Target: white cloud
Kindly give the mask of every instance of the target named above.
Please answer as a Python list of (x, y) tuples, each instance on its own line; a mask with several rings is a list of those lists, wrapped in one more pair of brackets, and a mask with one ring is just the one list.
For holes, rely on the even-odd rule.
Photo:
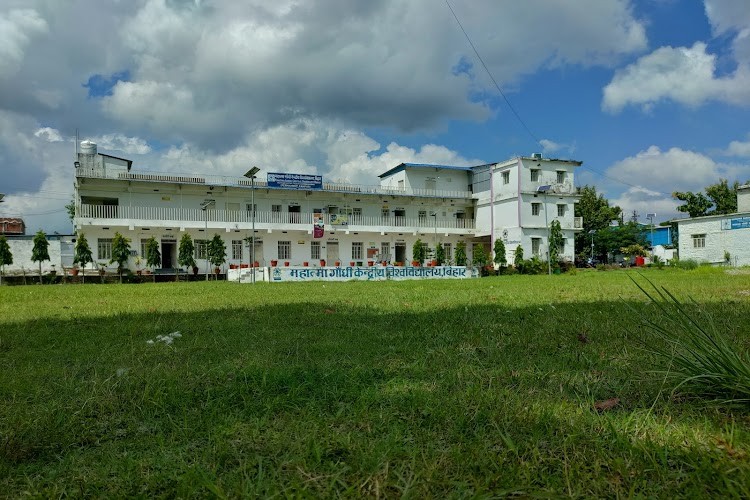
[(543, 149), (543, 153), (552, 154), (556, 153), (560, 151), (565, 151), (569, 154), (574, 154), (576, 149), (575, 144), (571, 144), (559, 143), (552, 141), (548, 139), (543, 139), (539, 141)]
[(62, 136), (58, 130), (48, 127), (44, 127), (38, 129), (34, 134), (35, 137), (42, 138), (49, 142), (60, 142), (64, 140)]
[(115, 133), (88, 138), (97, 144), (99, 149), (119, 151), (129, 154), (145, 155), (151, 151), (151, 148), (145, 140), (137, 137), (128, 137), (122, 134)]
[(40, 34), (47, 32), (48, 28), (47, 22), (33, 9), (15, 9), (5, 13), (0, 13), (0, 78), (9, 78), (17, 72), (25, 56), (25, 50), (31, 39)]
[(746, 141), (739, 141), (735, 140), (731, 141), (729, 145), (722, 153), (727, 156), (741, 157), (745, 157), (750, 158), (750, 140)]
[(619, 206), (623, 211), (623, 216), (627, 221), (635, 210), (639, 215), (639, 222), (647, 223), (646, 214), (651, 213), (656, 213), (655, 222), (673, 219), (678, 216), (678, 212), (676, 208), (682, 202), (678, 202), (670, 197), (666, 197), (661, 193), (638, 187), (631, 187), (617, 197), (609, 200), (611, 205)]

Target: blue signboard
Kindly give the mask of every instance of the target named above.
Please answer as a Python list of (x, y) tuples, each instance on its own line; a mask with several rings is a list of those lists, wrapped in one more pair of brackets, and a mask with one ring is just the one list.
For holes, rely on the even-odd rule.
[(268, 187), (286, 189), (310, 190), (317, 189), (322, 189), (322, 176), (285, 173), (269, 173), (267, 175), (267, 179)]
[(739, 218), (734, 218), (730, 220), (730, 229), (745, 229), (750, 228), (750, 217), (741, 217)]

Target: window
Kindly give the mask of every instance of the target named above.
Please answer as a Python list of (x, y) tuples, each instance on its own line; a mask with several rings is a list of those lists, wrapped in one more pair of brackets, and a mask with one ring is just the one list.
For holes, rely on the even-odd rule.
[(382, 208), (381, 211), (381, 217), (385, 219), (387, 219), (388, 218), (390, 213), (388, 208)]
[(540, 169), (532, 169), (530, 170), (531, 176), (531, 182), (538, 182), (540, 181), (540, 177), (541, 171)]
[(354, 207), (352, 210), (352, 214), (353, 222), (356, 223), (361, 223), (362, 221), (362, 208), (360, 207)]
[(352, 245), (352, 259), (355, 260), (359, 260), (363, 259), (363, 242), (353, 242)]
[(540, 215), (541, 205), (541, 203), (532, 203), (532, 214), (533, 216), (537, 216)]
[(278, 259), (283, 259), (287, 260), (291, 259), (291, 241), (278, 241)]
[(426, 210), (420, 210), (418, 213), (419, 223), (422, 224), (426, 224), (427, 214)]
[(542, 239), (540, 238), (533, 238), (531, 239), (532, 243), (532, 255), (534, 256), (538, 256), (540, 255), (541, 243)]
[(509, 184), (510, 182), (510, 171), (505, 171), (503, 172), (502, 173), (502, 180), (503, 184)]
[(450, 243), (445, 243), (443, 244), (444, 252), (444, 258), (445, 262), (451, 262), (452, 260), (452, 244)]
[(257, 204), (246, 203), (246, 210), (248, 213), (252, 213), (253, 211), (257, 211)]
[(695, 235), (691, 235), (693, 243), (693, 247), (696, 248), (705, 248), (705, 243), (706, 234), (693, 234)]
[(404, 182), (404, 180), (399, 180), (398, 183), (398, 189), (402, 191), (403, 191), (405, 187)]
[(565, 216), (567, 206), (564, 204), (558, 204), (557, 207), (557, 213), (558, 217), (562, 217)]
[(276, 204), (272, 205), (272, 212), (275, 213), (280, 213), (281, 211), (281, 205), (279, 204)]
[(381, 242), (380, 255), (381, 260), (390, 260), (390, 243), (388, 242)]
[(207, 240), (203, 240), (195, 239), (195, 259), (207, 259)]
[(557, 183), (564, 183), (566, 178), (566, 172), (564, 171), (557, 171)]
[(146, 249), (148, 240), (142, 239), (140, 241), (140, 255), (144, 260), (146, 257)]
[(112, 258), (112, 238), (99, 238), (98, 241), (98, 260), (108, 260)]
[(242, 240), (232, 240), (232, 259), (237, 260), (241, 260), (242, 258)]
[(320, 260), (321, 258), (321, 246), (319, 241), (312, 241), (310, 244), (310, 256), (311, 260)]

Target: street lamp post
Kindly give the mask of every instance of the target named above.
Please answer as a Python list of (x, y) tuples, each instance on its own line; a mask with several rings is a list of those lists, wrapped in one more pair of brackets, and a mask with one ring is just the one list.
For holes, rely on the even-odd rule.
[(650, 230), (651, 236), (650, 240), (651, 248), (651, 258), (653, 262), (654, 250), (654, 224), (653, 222), (657, 214), (653, 213), (648, 213), (646, 217), (650, 220)]
[(434, 254), (435, 259), (433, 260), (436, 260), (437, 256), (437, 212), (431, 212), (430, 214), (434, 219), (434, 234), (435, 256)]
[(592, 229), (587, 233), (591, 235), (591, 264), (593, 267), (594, 263), (594, 236), (596, 231)]
[[(3, 220), (3, 229), (2, 234), (5, 235), (6, 231), (6, 222), (7, 221)], [(4, 193), (0, 193), (0, 202), (1, 204), (4, 200), (3, 199), (5, 195)]]
[(255, 256), (255, 207), (254, 198), (255, 186), (254, 182), (257, 174), (260, 170), (258, 167), (255, 166), (243, 175), (251, 180), (251, 197), (252, 217), (251, 215), (252, 223), (251, 248), (251, 262), (250, 266), (252, 270), (252, 274), (251, 281), (254, 285), (256, 281)]
[(206, 200), (199, 205), (204, 212), (205, 230), (204, 250), (206, 258), (206, 263), (205, 280), (208, 281), (209, 279), (209, 272), (208, 249), (208, 241), (207, 222), (208, 214), (207, 210), (209, 206), (215, 205), (215, 200), (211, 199)]
[(550, 239), (550, 230), (548, 222), (547, 207), (547, 193), (550, 189), (552, 185), (542, 185), (537, 188), (537, 192), (540, 192), (544, 194), (544, 206), (545, 220), (545, 224), (547, 231), (547, 243), (548, 271), (548, 275), (552, 275), (551, 268), (551, 262)]

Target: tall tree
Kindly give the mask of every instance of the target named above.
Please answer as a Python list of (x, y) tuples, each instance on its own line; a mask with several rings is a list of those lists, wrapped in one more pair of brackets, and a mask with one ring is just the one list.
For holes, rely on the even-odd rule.
[(672, 197), (686, 203), (677, 207), (677, 210), (684, 213), (688, 213), (691, 218), (705, 216), (713, 204), (702, 192), (695, 193), (691, 192), (673, 192)]
[[(159, 249), (159, 244), (155, 237), (153, 236), (147, 240), (145, 251), (146, 255), (146, 265), (151, 268), (153, 273), (156, 267), (161, 265), (161, 255)], [(155, 283), (155, 276), (156, 275), (152, 274), (153, 279)]]
[(487, 265), (488, 256), (483, 244), (479, 243), (473, 246), (472, 259), (472, 265), (480, 268), (480, 273)]
[(647, 246), (647, 238), (644, 232), (640, 226), (633, 222), (628, 222), (622, 225), (614, 227), (609, 227), (596, 232), (595, 237), (595, 249), (596, 253), (600, 258), (605, 257), (610, 253), (614, 254), (619, 253), (621, 248), (630, 247), (634, 245)]
[(436, 244), (435, 255), (436, 265), (438, 266), (442, 266), (444, 261), (445, 261), (445, 251), (442, 243), (438, 243)]
[(87, 240), (84, 233), (79, 233), (76, 241), (74, 257), (73, 263), (81, 265), (82, 281), (85, 284), (85, 268), (87, 264), (93, 262), (93, 256)]
[(4, 268), (5, 266), (13, 263), (13, 256), (6, 238), (5, 235), (0, 235), (0, 286), (2, 283), (2, 277), (4, 273)]
[(495, 240), (493, 252), (494, 250), (494, 263), (502, 267), (506, 267), (507, 263), (506, 250), (505, 245), (502, 239), (499, 238)]
[(39, 279), (41, 285), (42, 283), (42, 262), (50, 260), (48, 249), (49, 243), (44, 232), (40, 229), (35, 235), (33, 239), (32, 257), (31, 260), (39, 263)]
[(715, 207), (712, 213), (717, 214), (728, 214), (737, 212), (737, 191), (740, 183), (736, 181), (730, 186), (727, 179), (720, 179), (720, 182), (706, 187), (704, 191)]
[(196, 266), (194, 258), (195, 249), (193, 241), (191, 237), (187, 232), (181, 238), (179, 245), (178, 256), (178, 265), (186, 267), (187, 273), (191, 269)]
[(564, 244), (564, 238), (559, 220), (556, 219), (551, 222), (549, 232), (549, 251), (550, 265), (557, 266), (560, 251)]
[(582, 217), (583, 221), (582, 230), (575, 235), (575, 250), (576, 254), (584, 252), (590, 243), (589, 231), (598, 231), (609, 227), (611, 222), (622, 216), (622, 210), (617, 206), (610, 207), (609, 202), (603, 195), (597, 194), (596, 187), (586, 185), (580, 189), (580, 199), (575, 205), (574, 213), (576, 217)]
[(423, 264), (426, 257), (426, 249), (424, 244), (421, 239), (417, 239), (413, 245), (412, 252), (412, 259), (414, 262), (418, 262), (420, 266)]
[(226, 256), (226, 246), (224, 242), (219, 234), (215, 234), (213, 238), (209, 241), (208, 246), (208, 259), (212, 265), (218, 268), (220, 266), (225, 262)]
[(112, 241), (112, 256), (109, 262), (112, 263), (117, 263), (119, 279), (120, 283), (122, 283), (122, 272), (126, 263), (130, 256), (130, 240), (122, 235), (118, 232), (116, 232)]
[(467, 260), (466, 249), (466, 245), (464, 241), (458, 241), (456, 248), (455, 257), (455, 261), (457, 266), (466, 266)]

